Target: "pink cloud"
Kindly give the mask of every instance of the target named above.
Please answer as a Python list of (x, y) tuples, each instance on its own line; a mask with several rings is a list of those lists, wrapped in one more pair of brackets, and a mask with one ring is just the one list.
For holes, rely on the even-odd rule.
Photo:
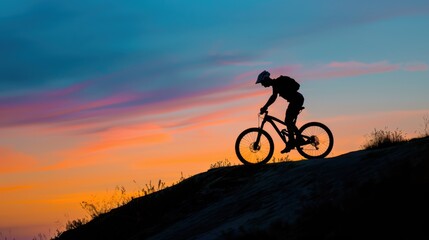
[(428, 71), (429, 69), (429, 65), (428, 65), (424, 63), (418, 63), (414, 64), (407, 64), (404, 66), (403, 67), (404, 70), (413, 72), (420, 71)]
[(85, 89), (89, 84), (77, 84), (66, 88), (52, 91), (39, 92), (16, 97), (4, 98), (0, 103), (0, 127), (16, 126), (34, 124), (57, 123), (61, 122), (74, 121), (81, 123), (81, 119), (94, 118), (98, 116), (102, 116), (103, 111), (109, 111), (102, 108), (108, 108), (120, 104), (125, 104), (134, 101), (144, 99), (149, 97), (147, 94), (121, 93), (114, 94), (114, 95), (93, 100), (83, 98), (83, 96), (79, 96), (79, 92)]
[(218, 105), (229, 102), (248, 98), (256, 96), (263, 94), (253, 83), (238, 83), (230, 85), (196, 92), (195, 92), (182, 96), (174, 100), (163, 101), (144, 106), (150, 112), (156, 114), (160, 114), (173, 111), (177, 111), (201, 107), (211, 105)]
[(112, 127), (98, 134), (97, 133), (98, 140), (85, 145), (85, 146), (80, 148), (77, 152), (81, 152), (78, 155), (96, 151), (104, 150), (114, 148), (126, 147), (133, 146), (139, 146), (149, 144), (159, 143), (170, 140), (170, 136), (163, 128), (156, 124), (150, 123), (126, 124), (122, 126)]
[(243, 111), (243, 106), (237, 106), (233, 107), (226, 108), (219, 110), (214, 110), (207, 113), (207, 112), (189, 115), (182, 118), (175, 122), (169, 122), (163, 125), (167, 128), (183, 128), (187, 130), (194, 128), (204, 128), (210, 126), (227, 123), (229, 122), (237, 120), (231, 117), (234, 114)]
[[(0, 127), (15, 126), (30, 124), (49, 124), (53, 129), (71, 131), (92, 132), (105, 131), (109, 128), (126, 124), (121, 120), (135, 117), (140, 118), (145, 115), (154, 116), (186, 110), (238, 101), (265, 94), (259, 87), (255, 86), (254, 80), (261, 70), (253, 70), (236, 76), (231, 84), (213, 88), (177, 95), (173, 98), (151, 99), (155, 96), (168, 96), (168, 89), (162, 92), (138, 93), (118, 93), (114, 95), (91, 100), (92, 99), (79, 98), (79, 92), (89, 87), (88, 83), (78, 84), (63, 89), (30, 95), (19, 98), (7, 99), (6, 103), (0, 103)], [(282, 66), (268, 69), (274, 78), (280, 75), (290, 75), (299, 79), (327, 79), (388, 72), (401, 69), (399, 64), (390, 64), (386, 61), (367, 63), (351, 61), (349, 62), (333, 62), (308, 70), (299, 64)], [(425, 69), (426, 65), (410, 65), (407, 69), (416, 71)], [(128, 104), (133, 102), (138, 104)]]
[(298, 64), (294, 64), (292, 65), (287, 65), (279, 67), (273, 68), (271, 72), (272, 76), (273, 77), (277, 77), (281, 75), (294, 77), (297, 74), (301, 71), (302, 71), (302, 65)]
[[(96, 108), (132, 101), (137, 97), (130, 95), (119, 95), (81, 103), (68, 96), (74, 91), (58, 91), (65, 94), (58, 94), (44, 93), (45, 96), (62, 95), (58, 98), (50, 97), (38, 98), (31, 96), (26, 96), (35, 101), (13, 102), (13, 108), (8, 109), (5, 105), (2, 110), (9, 110), (9, 115), (2, 115), (1, 122), (14, 121), (14, 117), (27, 119), (19, 124), (45, 125), (44, 132), (50, 134), (56, 134), (60, 132), (67, 132), (67, 134), (83, 133), (93, 135), (88, 139), (83, 139), (84, 143), (72, 149), (56, 151), (63, 160), (51, 166), (37, 167), (46, 170), (73, 167), (78, 158), (76, 166), (80, 165), (95, 164), (96, 160), (84, 157), (96, 152), (104, 155), (106, 150), (153, 144), (161, 144), (170, 139), (175, 132), (195, 128), (224, 123), (225, 115), (234, 113), (237, 109), (227, 108), (221, 111), (217, 110), (208, 113), (204, 109), (211, 105), (215, 107), (227, 102), (250, 98), (262, 94), (261, 89), (252, 84), (246, 83), (237, 83), (231, 85), (184, 94), (175, 99), (151, 102), (144, 104), (127, 106), (115, 108)], [(17, 154), (9, 153), (7, 159), (16, 159)], [(166, 119), (164, 114), (177, 114), (174, 118)], [(185, 115), (179, 112), (190, 109), (191, 114)], [(12, 166), (2, 168), (12, 172)], [(31, 115), (36, 113), (42, 115), (35, 117)], [(55, 112), (48, 117), (49, 111)], [(22, 167), (26, 164), (17, 164)], [(98, 160), (103, 158), (99, 156)]]
[[(147, 115), (154, 116), (181, 111), (183, 110), (222, 104), (254, 97), (265, 93), (253, 83), (260, 70), (253, 70), (236, 76), (231, 84), (213, 88), (181, 94), (173, 98), (157, 99), (151, 99), (151, 97), (160, 95), (161, 93), (121, 93), (92, 100), (79, 98), (78, 93), (88, 87), (88, 83), (75, 85), (64, 89), (25, 96), (20, 99), (8, 99), (7, 103), (0, 104), (0, 127), (17, 126), (27, 124), (49, 124), (55, 129), (87, 132), (104, 131), (112, 127), (123, 125), (123, 119)], [(399, 65), (386, 62), (365, 63), (352, 61), (353, 62), (333, 62), (315, 68), (311, 70), (306, 70), (300, 65), (288, 65), (268, 69), (274, 77), (281, 75), (290, 75), (299, 79), (319, 79), (345, 77), (394, 71), (400, 69)], [(424, 69), (424, 66), (417, 65), (409, 69)], [(169, 96), (164, 90), (163, 95)], [(128, 104), (134, 102), (140, 104)]]

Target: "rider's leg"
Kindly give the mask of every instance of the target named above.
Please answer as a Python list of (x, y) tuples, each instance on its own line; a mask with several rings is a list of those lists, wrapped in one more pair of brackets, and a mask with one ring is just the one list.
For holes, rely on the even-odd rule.
[(295, 134), (297, 130), (295, 123), (296, 123), (297, 117), (301, 110), (304, 102), (304, 98), (301, 94), (297, 92), (294, 97), (289, 100), (289, 104), (285, 115), (285, 122), (289, 135), (288, 143), (286, 145), (285, 149), (282, 150), (281, 153), (285, 153), (288, 152), (294, 148), (295, 148)]
[(291, 150), (295, 147), (295, 136), (296, 128), (295, 123), (297, 116), (299, 112), (289, 106), (286, 112), (285, 125), (286, 123), (287, 130), (289, 134), (288, 136), (289, 138), (287, 143), (285, 149), (282, 150), (281, 153), (285, 153), (290, 151)]

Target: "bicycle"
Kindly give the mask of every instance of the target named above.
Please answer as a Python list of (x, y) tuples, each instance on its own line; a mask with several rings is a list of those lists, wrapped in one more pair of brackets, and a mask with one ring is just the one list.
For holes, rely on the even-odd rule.
[[(285, 144), (287, 144), (290, 133), (285, 129), (281, 130), (276, 124), (287, 125), (281, 120), (268, 114), (267, 110), (264, 114), (259, 114), (259, 118), (263, 115), (263, 119), (261, 124), (258, 123), (258, 127), (249, 128), (240, 133), (235, 142), (235, 151), (237, 156), (242, 163), (247, 165), (252, 164), (265, 164), (270, 160), (274, 152), (274, 143), (272, 138), (267, 131), (263, 129), (266, 123), (270, 123)], [(301, 156), (308, 159), (319, 158), (325, 158), (331, 151), (333, 147), (334, 141), (333, 135), (330, 129), (322, 123), (318, 122), (309, 122), (303, 125), (299, 129), (295, 128), (296, 138), (296, 144), (295, 148)], [(302, 106), (300, 113), (304, 108)], [(296, 123), (296, 119), (294, 119), (294, 123)]]

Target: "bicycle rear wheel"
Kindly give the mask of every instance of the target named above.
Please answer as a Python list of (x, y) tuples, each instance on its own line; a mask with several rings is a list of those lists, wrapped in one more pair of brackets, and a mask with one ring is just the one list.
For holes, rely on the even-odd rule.
[(302, 139), (301, 138), (300, 146), (297, 147), (297, 151), (304, 157), (308, 159), (315, 158), (323, 158), (327, 156), (331, 151), (333, 147), (334, 141), (333, 135), (330, 129), (325, 125), (319, 122), (310, 122), (305, 124), (299, 129), (299, 133)]
[[(274, 143), (270, 135), (265, 131), (259, 128), (250, 128), (245, 130), (238, 136), (236, 140), (235, 147), (236, 154), (240, 161), (244, 164), (250, 165), (253, 164), (264, 164), (268, 162), (271, 158), (273, 154), (274, 150)], [(259, 143), (256, 143), (258, 135), (260, 135)]]

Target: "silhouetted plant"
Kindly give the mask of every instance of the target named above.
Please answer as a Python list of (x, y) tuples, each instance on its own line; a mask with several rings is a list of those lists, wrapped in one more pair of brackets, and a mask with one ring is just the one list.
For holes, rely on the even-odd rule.
[[(88, 213), (91, 219), (93, 219), (105, 213), (109, 212), (114, 208), (122, 206), (126, 204), (135, 198), (144, 196), (161, 190), (167, 188), (166, 184), (163, 180), (159, 180), (157, 186), (153, 185), (151, 181), (143, 188), (136, 193), (132, 195), (128, 195), (125, 187), (121, 186), (116, 186), (115, 190), (112, 195), (108, 198), (102, 200), (98, 200), (94, 197), (91, 201), (82, 201), (80, 204), (83, 209)], [(78, 219), (67, 222), (65, 228), (67, 230), (74, 229), (86, 224), (90, 221), (85, 218), (81, 218), (83, 219)], [(57, 229), (56, 236), (53, 237), (54, 240), (59, 238), (63, 232)], [(182, 171), (180, 180), (176, 183), (179, 183), (185, 179)], [(134, 183), (137, 182), (133, 179)], [(0, 231), (0, 237), (2, 236)]]
[(69, 220), (66, 224), (66, 230), (69, 230), (74, 229), (83, 225), (87, 223), (89, 221), (85, 218), (81, 218), (83, 219), (78, 219), (70, 221)]
[(366, 150), (371, 149), (376, 149), (391, 146), (395, 144), (407, 141), (406, 138), (401, 130), (396, 129), (395, 131), (391, 131), (386, 128), (384, 130), (380, 130), (374, 129), (374, 131), (370, 134), (369, 138), (366, 143), (361, 147)]
[(60, 238), (63, 233), (64, 232), (57, 229), (56, 231), (56, 235), (55, 236), (50, 239), (52, 240), (56, 240)]
[(171, 184), (173, 185), (178, 184), (185, 180), (186, 179), (183, 174), (183, 172), (181, 172), (181, 176), (179, 180), (175, 183)]
[(292, 161), (291, 160), (288, 155), (287, 156), (278, 158), (274, 157), (270, 160), (271, 163), (275, 163), (286, 162)]
[(90, 216), (90, 217), (94, 218), (100, 215), (101, 213), (94, 203), (91, 203), (84, 201), (81, 202), (81, 206)]
[(16, 238), (8, 238), (7, 236), (3, 235), (2, 231), (1, 233), (0, 231), (0, 239), (3, 240), (14, 239)]
[(210, 165), (210, 169), (218, 168), (223, 167), (228, 167), (233, 165), (229, 162), (229, 160), (227, 159), (223, 159), (225, 160), (221, 160), (214, 163)]
[(423, 132), (421, 133), (421, 137), (428, 137), (429, 135), (429, 115), (427, 115), (423, 117)]
[(40, 232), (37, 236), (32, 238), (32, 240), (47, 240), (48, 239), (46, 235), (41, 233)]
[(145, 196), (152, 193), (159, 191), (166, 188), (166, 185), (164, 181), (160, 180), (159, 179), (157, 187), (153, 186), (150, 180), (149, 184), (146, 184), (144, 189), (142, 189), (143, 194), (144, 192), (144, 196)]
[(125, 187), (121, 186), (117, 186), (114, 191), (110, 198), (106, 199), (98, 200), (94, 199), (90, 202), (84, 201), (81, 202), (81, 207), (85, 210), (87, 211), (91, 218), (95, 218), (101, 214), (106, 213), (113, 209), (114, 208), (124, 205), (134, 198), (132, 197), (127, 195)]

